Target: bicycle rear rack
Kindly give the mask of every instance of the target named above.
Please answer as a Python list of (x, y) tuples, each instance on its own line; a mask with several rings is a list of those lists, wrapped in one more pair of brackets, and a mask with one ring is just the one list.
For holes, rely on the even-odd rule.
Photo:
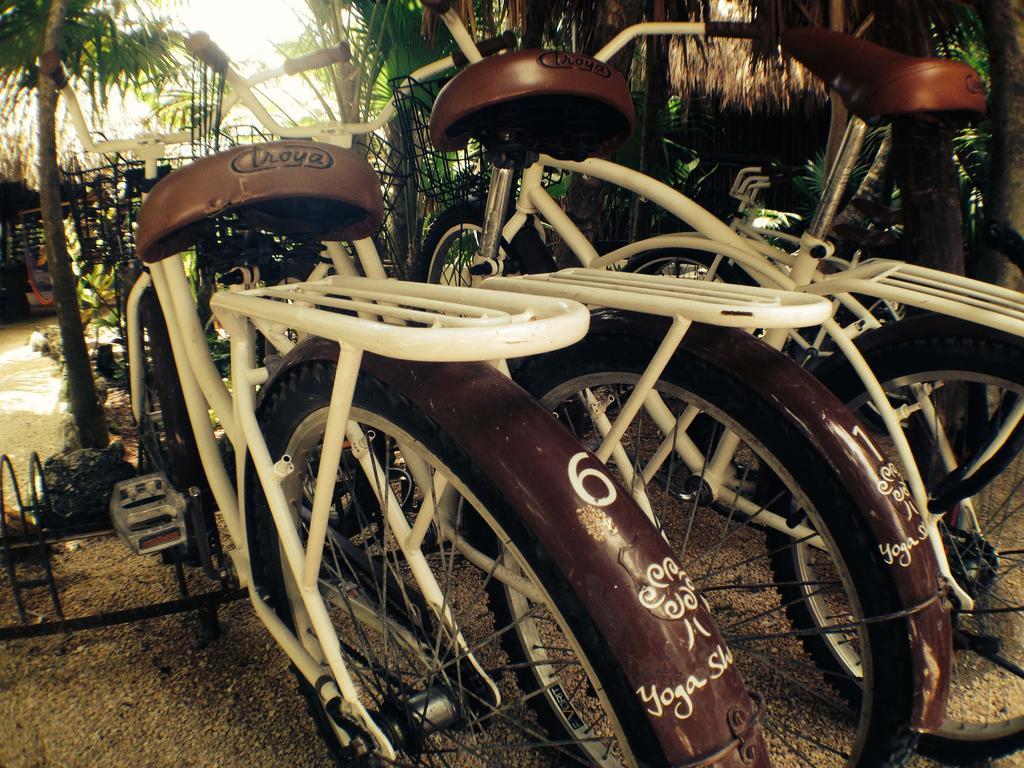
[(585, 334), (590, 318), (584, 308), (573, 302), (538, 296), (520, 297), (505, 292), (356, 277), (335, 276), (316, 281), (238, 291), (221, 291), (212, 298), (211, 308), (232, 337), (243, 336), (245, 323), (249, 322), (282, 352), (294, 345), (287, 332), (308, 333), (355, 348), (398, 359), (442, 362), (498, 360), (543, 353), (578, 341)]
[(894, 260), (871, 259), (854, 268), (825, 277), (804, 289), (809, 293), (827, 295), (848, 293), (865, 295), (896, 302), (982, 324), (1024, 337), (1024, 306), (1021, 293), (988, 283)]
[(744, 328), (793, 328), (817, 325), (831, 317), (831, 304), (822, 298), (790, 291), (705, 281), (683, 280), (672, 276), (652, 275), (582, 268), (571, 268), (552, 273), (519, 277), (495, 277), (484, 281), (484, 288), (565, 298), (593, 306), (601, 306), (722, 326)]

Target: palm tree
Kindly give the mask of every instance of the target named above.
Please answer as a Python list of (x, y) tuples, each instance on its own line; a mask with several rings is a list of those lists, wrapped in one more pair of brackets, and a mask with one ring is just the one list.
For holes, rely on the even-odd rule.
[(57, 87), (65, 82), (65, 65), (72, 80), (83, 83), (96, 103), (103, 104), (110, 90), (151, 82), (174, 68), (171, 53), (172, 37), (161, 24), (148, 20), (132, 21), (123, 4), (108, 0), (7, 0), (0, 7), (0, 88), (3, 93), (2, 111), (7, 114), (27, 97), (34, 81), (36, 87), (40, 197), (47, 249), (63, 349), (69, 408), (78, 430), (83, 447), (104, 447), (109, 441), (103, 410), (97, 399), (78, 304), (75, 280), (64, 234), (56, 140)]
[[(1024, 12), (1024, 5), (1018, 0), (982, 0), (977, 5), (984, 23), (989, 53), (991, 83), (990, 96), (993, 142), (986, 198), (986, 214), (1024, 232), (1024, 150), (1019, 139), (1024, 129)], [(1024, 287), (1021, 271), (1012, 266), (1006, 258), (996, 253), (984, 253), (979, 267), (980, 277), (1018, 289)]]
[[(436, 43), (422, 33), (423, 10), (417, 0), (353, 0), (342, 5), (335, 0), (306, 0), (310, 18), (301, 39), (281, 48), (284, 54), (295, 55), (345, 42), (349, 43), (352, 53), (351, 64), (321, 69), (303, 75), (317, 92), (321, 107), (328, 117), (356, 121), (375, 115), (391, 97), (389, 84), (392, 79), (404, 76), (451, 51), (454, 46), (445, 35), (438, 35)], [(417, 241), (421, 217), (417, 205), (415, 184), (397, 182), (386, 185), (385, 198), (389, 214), (386, 221), (387, 249), (395, 267), (400, 271), (414, 256), (411, 249)], [(379, 157), (392, 179), (404, 178), (412, 160), (403, 156), (400, 128), (396, 120), (384, 127), (387, 143)]]

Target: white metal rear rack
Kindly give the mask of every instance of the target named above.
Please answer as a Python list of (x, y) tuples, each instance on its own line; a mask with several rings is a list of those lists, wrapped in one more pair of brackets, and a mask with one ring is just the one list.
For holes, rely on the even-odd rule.
[[(748, 329), (759, 328), (791, 328), (822, 324), (832, 315), (832, 303), (821, 297), (789, 291), (659, 276), (581, 268), (572, 268), (549, 274), (520, 277), (494, 277), (483, 282), (486, 288), (572, 299), (593, 306), (603, 306), (673, 318), (670, 328), (612, 423), (603, 405), (590, 389), (583, 392), (595, 426), (603, 438), (596, 455), (603, 461), (613, 460), (634, 497), (655, 524), (659, 525), (643, 487), (673, 451), (676, 442), (699, 409), (691, 404), (677, 417), (654, 388), (693, 322)], [(645, 470), (637, 473), (620, 440), (641, 407), (645, 407), (666, 438)], [(724, 435), (708, 466), (709, 477), (725, 478), (738, 440), (734, 435)], [(788, 531), (786, 521), (760, 508), (751, 508), (750, 514), (757, 514), (760, 520)], [(809, 536), (813, 546), (821, 544), (809, 528), (793, 535)]]
[(813, 294), (862, 294), (897, 302), (987, 325), (1020, 336), (1024, 336), (1024, 304), (1019, 293), (996, 285), (894, 260), (871, 259), (854, 268), (826, 277), (804, 289)]
[(830, 317), (832, 310), (830, 302), (820, 297), (785, 290), (683, 279), (671, 276), (650, 275), (581, 268), (572, 268), (548, 274), (519, 277), (494, 277), (483, 282), (485, 288), (571, 299), (592, 306), (603, 306), (721, 326), (745, 328), (795, 328), (820, 324)]
[(489, 290), (450, 287), (358, 277), (336, 276), (315, 281), (216, 294), (210, 303), (218, 319), (232, 335), (241, 330), (238, 321), (249, 321), (279, 348), (292, 346), (287, 331), (327, 338), (360, 350), (400, 359), (441, 362), (497, 360), (542, 353), (574, 343), (585, 335), (590, 319), (585, 307), (571, 300), (539, 296), (524, 296)]
[[(488, 361), (501, 366), (506, 358), (543, 353), (574, 343), (586, 335), (590, 317), (584, 305), (563, 299), (336, 275), (316, 281), (217, 293), (210, 303), (217, 318), (230, 335), (234, 419), (241, 433), (278, 531), (285, 562), (291, 570), (313, 629), (323, 649), (323, 662), (312, 658), (300, 641), (281, 626), (275, 634), (309, 680), (317, 679), (325, 662), (343, 700), (392, 761), (395, 755), (386, 736), (360, 701), (357, 685), (339, 650), (339, 641), (317, 585), (343, 449), (346, 444), (372, 482), (386, 519), (428, 605), (449, 626), (461, 653), (486, 682), (495, 701), (501, 702), (498, 689), (474, 655), (453, 620), (416, 537), (431, 518), (432, 505), (423, 505), (412, 529), (381, 468), (371, 460), (366, 438), (358, 422), (350, 420), (364, 352), (413, 361), (454, 362)], [(257, 330), (282, 354), (306, 334), (337, 342), (339, 349), (313, 495), (306, 542), (300, 539), (281, 482), (295, 470), (291, 455), (272, 456), (257, 417), (257, 387), (267, 384), (271, 373), (257, 355)], [(264, 610), (261, 614), (274, 627), (273, 613)]]

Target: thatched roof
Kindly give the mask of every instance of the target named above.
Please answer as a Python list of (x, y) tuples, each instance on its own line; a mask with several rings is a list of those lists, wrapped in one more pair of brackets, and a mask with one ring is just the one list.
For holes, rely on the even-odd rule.
[[(5, 114), (0, 129), (0, 182), (23, 182), (33, 189), (38, 187), (36, 148), (36, 107), (34, 98), (30, 98)], [(58, 161), (61, 168), (73, 168), (81, 165), (81, 148), (70, 122), (59, 106), (57, 127)]]
[(3, 122), (0, 126), (0, 182), (28, 182), (31, 187), (37, 187), (37, 176), (35, 170), (34, 104), (34, 100), (27, 100), (22, 104), (3, 115)]
[[(677, 95), (711, 97), (723, 107), (746, 111), (812, 108), (824, 102), (827, 92), (819, 80), (796, 62), (782, 55), (777, 47), (755, 52), (751, 41), (719, 40), (709, 41), (675, 38), (670, 42), (669, 55), (670, 82)], [(845, 0), (842, 29), (900, 48), (901, 38), (928, 36), (930, 24), (948, 19), (956, 0)], [(829, 26), (828, 0), (697, 0), (698, 10), (690, 0), (679, 0), (675, 5), (675, 18), (751, 21), (755, 19), (775, 30), (796, 26)]]
[[(702, 40), (691, 38), (671, 38), (669, 45), (669, 73), (672, 90), (679, 95), (707, 97), (717, 102), (721, 107), (749, 111), (758, 108), (772, 110), (788, 110), (800, 105), (811, 106), (823, 103), (827, 93), (820, 81), (792, 59), (786, 59), (778, 52), (769, 58), (755, 55), (753, 41), (734, 39)], [(732, 0), (718, 0), (711, 18), (723, 21), (752, 21), (754, 14), (749, 3)]]

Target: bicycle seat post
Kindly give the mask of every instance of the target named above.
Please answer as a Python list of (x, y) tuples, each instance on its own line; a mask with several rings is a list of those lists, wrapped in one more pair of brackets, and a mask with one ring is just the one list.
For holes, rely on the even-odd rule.
[(502, 273), (501, 264), (497, 259), (502, 227), (507, 209), (511, 190), (515, 174), (515, 167), (508, 165), (501, 167), (495, 165), (490, 180), (484, 215), (481, 243), (472, 272), (476, 274), (492, 275)]
[(821, 199), (807, 232), (814, 237), (822, 239), (827, 235), (837, 212), (842, 195), (847, 186), (857, 161), (866, 133), (866, 122), (857, 116), (852, 116), (846, 128), (841, 146), (826, 179)]

